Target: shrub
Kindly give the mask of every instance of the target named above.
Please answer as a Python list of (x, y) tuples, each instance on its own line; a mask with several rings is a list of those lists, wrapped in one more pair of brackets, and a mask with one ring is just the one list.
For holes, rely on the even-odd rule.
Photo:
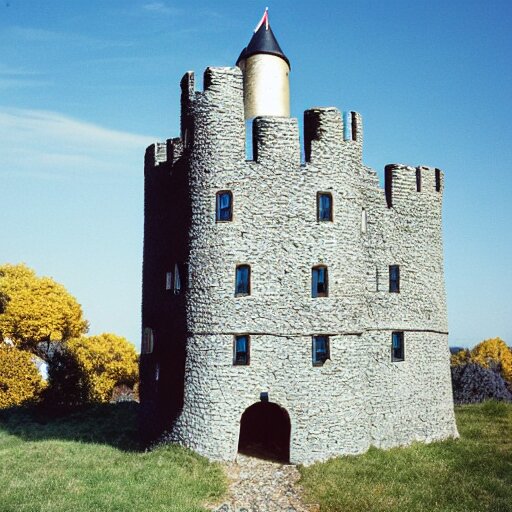
[(471, 352), (471, 361), (477, 363), (486, 368), (498, 366), (504, 379), (512, 386), (512, 351), (502, 339), (498, 337), (485, 340), (478, 344)]
[(49, 384), (44, 393), (44, 401), (47, 406), (60, 408), (65, 407), (71, 407), (82, 404), (88, 401), (88, 391), (87, 380), (74, 355), (67, 350), (65, 345), (59, 345), (55, 350), (48, 364), (48, 380)]
[(51, 400), (70, 405), (87, 402), (108, 402), (112, 397), (113, 391), (116, 386), (127, 386), (131, 388), (138, 380), (138, 358), (134, 347), (127, 339), (108, 333), (96, 336), (82, 337), (69, 340), (55, 355), (50, 365), (49, 375), (52, 391), (48, 395)]
[(457, 352), (452, 354), (450, 360), (451, 366), (465, 365), (471, 361), (471, 353), (469, 349), (461, 349), (461, 350)]
[(489, 365), (489, 367), (484, 367), (477, 363), (470, 362), (465, 364), (454, 365), (451, 369), (452, 375), (452, 383), (454, 399), (455, 403), (460, 404), (477, 403), (489, 399), (512, 401), (512, 394), (509, 390), (505, 381), (496, 365)]
[(33, 360), (33, 356), (28, 352), (20, 350), (13, 346), (0, 342), (0, 408), (5, 408), (18, 405), (37, 398), (44, 387), (45, 384)]

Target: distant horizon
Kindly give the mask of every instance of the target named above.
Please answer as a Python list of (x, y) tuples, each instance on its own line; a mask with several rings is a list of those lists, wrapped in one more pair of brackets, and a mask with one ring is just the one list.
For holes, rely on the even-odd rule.
[(302, 111), (315, 105), (333, 105), (341, 111), (355, 110), (364, 116), (364, 163), (377, 171), (381, 180), (385, 164), (431, 165), (445, 172), (444, 221), (445, 266), (450, 346), (472, 347), (481, 341), (498, 336), (512, 345), (511, 257), (512, 127), (512, 34), (508, 26), (512, 15), (512, 3), (505, 1), (418, 1), (413, 4), (400, 0), (383, 3), (369, 0), (344, 5), (328, 0), (319, 5), (289, 0), (269, 3), (224, 1), (171, 2), (142, 0), (76, 3), (63, 1), (11, 0), (0, 7), (0, 39), (3, 49), (0, 59), (0, 171), (3, 204), (0, 230), (3, 263), (25, 263), (40, 275), (50, 275), (78, 299), (91, 326), (90, 335), (113, 331), (140, 347), (140, 320), (143, 214), (143, 159), (146, 145), (179, 135), (179, 81), (186, 70), (195, 69), (199, 90), (205, 67), (233, 65), (268, 4), (270, 23), (280, 45), (291, 63), (291, 114), (302, 122)]

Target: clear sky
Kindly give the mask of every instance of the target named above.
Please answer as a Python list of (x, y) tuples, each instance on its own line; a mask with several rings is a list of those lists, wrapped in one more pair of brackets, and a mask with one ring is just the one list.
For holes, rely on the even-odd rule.
[(342, 110), (355, 110), (363, 114), (365, 135), (364, 160), (381, 174), (386, 163), (424, 164), (442, 168), (446, 177), (444, 217), (445, 259), (451, 345), (471, 346), (484, 338), (500, 336), (512, 345), (512, 272), (511, 268), (512, 176), (512, 29), (512, 2), (508, 0), (323, 1), (283, 0), (251, 1), (53, 0), (0, 0), (0, 262), (24, 262), (41, 275), (49, 275), (66, 286), (82, 304), (93, 334), (110, 331), (123, 335), (139, 347), (143, 210), (143, 153), (149, 143), (179, 135), (179, 80), (186, 70), (196, 70), (200, 84), (204, 67), (233, 65), (268, 4), (273, 31), (291, 62), (292, 115), (301, 118), (304, 108), (335, 105)]

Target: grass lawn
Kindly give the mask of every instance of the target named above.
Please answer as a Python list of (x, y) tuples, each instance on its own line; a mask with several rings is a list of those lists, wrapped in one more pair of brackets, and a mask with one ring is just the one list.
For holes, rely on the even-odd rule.
[(176, 446), (161, 447), (151, 452), (139, 452), (135, 443), (136, 403), (122, 403), (95, 406), (58, 418), (49, 419), (30, 409), (12, 409), (0, 412), (0, 512), (102, 512), (173, 511), (188, 512), (205, 510), (201, 505), (224, 494), (226, 487), (225, 479), (219, 466)]
[[(0, 412), (0, 512), (72, 512), (203, 511), (202, 504), (219, 500), (226, 490), (226, 481), (219, 466), (176, 446), (161, 447), (151, 452), (139, 452), (135, 441), (136, 403), (89, 406), (78, 412), (51, 419), (34, 409), (17, 408)], [(410, 447), (386, 451), (373, 449), (361, 456), (340, 458), (300, 469), (307, 499), (321, 504), (321, 512), (382, 512), (387, 511), (420, 512), (512, 512), (512, 404), (489, 402), (484, 404), (456, 407), (456, 414), (461, 439), (428, 445), (416, 444)]]
[(321, 505), (321, 511), (352, 512), (388, 512), (392, 511), (409, 512), (512, 512), (512, 404), (487, 402), (482, 404), (456, 407), (457, 424), (461, 438), (431, 445), (415, 444), (407, 448), (401, 448), (385, 451), (372, 448), (366, 454), (355, 457), (343, 457), (305, 468), (301, 466), (302, 482), (308, 499)]

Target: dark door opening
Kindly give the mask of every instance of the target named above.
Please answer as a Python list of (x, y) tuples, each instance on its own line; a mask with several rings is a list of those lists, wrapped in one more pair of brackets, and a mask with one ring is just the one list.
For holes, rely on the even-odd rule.
[(291, 427), (290, 419), (287, 411), (276, 404), (267, 402), (260, 402), (254, 404), (245, 410), (241, 418), (239, 444), (238, 450), (241, 453), (261, 458), (283, 462), (289, 462), (290, 435)]

